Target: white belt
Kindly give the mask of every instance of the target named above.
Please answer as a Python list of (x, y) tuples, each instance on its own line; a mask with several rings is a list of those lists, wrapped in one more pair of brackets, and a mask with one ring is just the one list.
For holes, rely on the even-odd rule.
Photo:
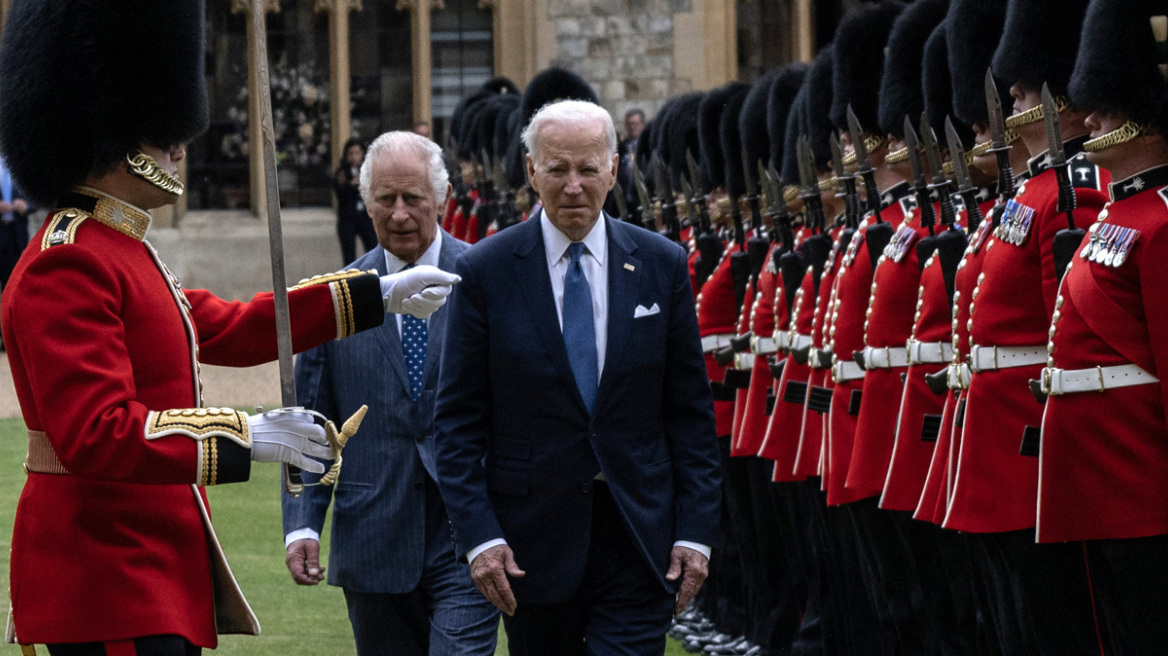
[(734, 365), (736, 370), (750, 370), (753, 368), (755, 360), (755, 355), (752, 353), (737, 353), (734, 357)]
[(768, 355), (777, 352), (777, 345), (778, 341), (773, 337), (765, 337), (753, 336), (751, 339), (751, 352), (756, 355)]
[(834, 382), (838, 383), (861, 379), (865, 377), (865, 371), (857, 364), (853, 361), (847, 360), (841, 360), (834, 364), (832, 368), (832, 373)]
[[(832, 352), (831, 348), (819, 349), (815, 349), (813, 348), (810, 353), (808, 361), (808, 366), (812, 369), (819, 369), (819, 351), (823, 352), (829, 363), (830, 363)], [(831, 368), (832, 365), (828, 364), (825, 368)]]
[(1043, 345), (1037, 346), (999, 347), (973, 346), (968, 360), (970, 369), (975, 372), (991, 371), (1045, 363), (1047, 359), (1047, 348)]
[(906, 344), (909, 364), (915, 365), (920, 364), (937, 364), (948, 362), (952, 359), (953, 349), (951, 342), (932, 342), (926, 343), (910, 338)]
[(948, 368), (947, 382), (950, 389), (955, 390), (960, 390), (967, 389), (969, 385), (971, 377), (971, 372), (969, 366), (964, 362), (959, 364), (950, 364)]
[(1067, 370), (1056, 368), (1044, 368), (1042, 376), (1042, 388), (1045, 393), (1052, 396), (1084, 392), (1101, 392), (1109, 389), (1157, 383), (1160, 379), (1134, 364), (1113, 366), (1099, 366), (1087, 369)]
[(862, 351), (866, 370), (887, 369), (898, 367), (904, 367), (909, 364), (908, 353), (906, 349), (901, 347), (874, 347), (866, 346)]
[(812, 344), (812, 337), (809, 335), (795, 333), (797, 334), (789, 335), (787, 348), (792, 351), (798, 350)]
[(791, 333), (787, 330), (777, 331), (774, 334), (773, 338), (774, 346), (776, 347), (776, 351), (789, 349), (791, 338)]
[(709, 353), (730, 346), (730, 341), (737, 335), (731, 334), (719, 334), (715, 335), (711, 335), (701, 338), (703, 353)]

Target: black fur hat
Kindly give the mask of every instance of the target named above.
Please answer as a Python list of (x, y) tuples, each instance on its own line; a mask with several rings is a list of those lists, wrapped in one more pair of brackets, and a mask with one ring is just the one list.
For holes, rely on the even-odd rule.
[(636, 147), (634, 162), (637, 167), (644, 174), (648, 174), (648, 163), (652, 156), (652, 141), (658, 134), (658, 122), (656, 117), (644, 125)]
[(772, 87), (782, 70), (777, 68), (755, 82), (745, 100), (739, 116), (739, 129), (742, 151), (751, 168), (747, 173), (754, 178), (758, 177), (757, 162), (761, 161), (765, 166), (770, 160), (770, 145), (767, 121), (767, 107)]
[(520, 136), (521, 127), (520, 122), (521, 114), (517, 106), (513, 111), (506, 115), (506, 126), (507, 140), (501, 155), (508, 184), (513, 189), (518, 189), (526, 184), (526, 168), (525, 157), (526, 151)]
[[(836, 127), (828, 116), (830, 110), (833, 106), (835, 83), (832, 81), (839, 78), (833, 75), (833, 69), (839, 65), (839, 52), (833, 46), (820, 51), (813, 63), (807, 78), (805, 97), (806, 107), (804, 118), (804, 130), (809, 139), (816, 166), (820, 170), (830, 169), (831, 155), (829, 139)], [(843, 130), (846, 129), (846, 116)]]
[(466, 114), (483, 101), (497, 95), (509, 94), (519, 97), (519, 90), (512, 81), (505, 77), (496, 77), (489, 80), (472, 93), (460, 100), (453, 111), (450, 123), (450, 136), (460, 147), (459, 156), (465, 158), (462, 141), (466, 136), (465, 132)]
[(874, 3), (863, 4), (843, 18), (834, 37), (835, 58), (833, 99), (830, 108), (830, 121), (841, 130), (848, 130), (846, 110), (851, 105), (865, 130), (875, 131), (879, 128), (878, 112), (882, 74), (884, 69), (885, 47), (894, 22), (905, 7), (904, 3), (894, 0), (882, 0)]
[(993, 74), (1007, 84), (1021, 83), (1033, 89), (1040, 89), (1044, 82), (1048, 84), (1052, 94), (1058, 96), (1066, 93), (1077, 53), (1088, 0), (1009, 0), (1003, 33), (993, 58)]
[(161, 2), (153, 0), (15, 0), (7, 15), (0, 54), (0, 149), (16, 182), (33, 200), (46, 205), (93, 173), (104, 174), (144, 143), (162, 148), (188, 143), (207, 129), (209, 117), (204, 68), (204, 3), (200, 0)]
[[(903, 139), (904, 116), (911, 116), (915, 122), (924, 110), (924, 99), (922, 95), (922, 64), (926, 41), (935, 28), (945, 17), (949, 0), (918, 0), (903, 11), (894, 24), (889, 37), (880, 91), (879, 118), (879, 130)], [(877, 126), (871, 126), (874, 133)]]
[(668, 162), (669, 132), (674, 113), (680, 99), (679, 97), (674, 97), (665, 102), (658, 111), (653, 121), (657, 127), (649, 136), (651, 155), (655, 155), (662, 159), (664, 164)]
[[(945, 119), (953, 114), (952, 101), (953, 97), (948, 56), (948, 43), (949, 25), (947, 21), (937, 27), (929, 38), (925, 48), (924, 70), (923, 74), (924, 110), (928, 121), (943, 147), (947, 144), (945, 129)], [(974, 134), (970, 126), (960, 121), (953, 121), (954, 127), (966, 148), (972, 147), (974, 140)]]
[[(682, 173), (689, 177), (686, 156), (687, 150), (696, 159), (700, 157), (701, 151), (698, 129), (698, 114), (703, 95), (699, 91), (679, 96), (677, 106), (668, 125), (668, 147), (664, 149), (669, 153), (666, 157), (675, 189), (680, 189), (680, 181)], [(690, 180), (691, 184), (701, 185), (701, 181)]]
[(474, 143), (475, 149), (472, 154), (479, 157), (484, 150), (494, 159), (495, 155), (495, 139), (498, 120), (500, 116), (515, 109), (518, 105), (518, 97), (510, 94), (494, 96), (484, 102), (481, 109), (475, 115), (472, 125), (475, 136)]
[(1086, 23), (1091, 28), (1084, 31), (1078, 57), (1070, 83), (1070, 96), (1075, 105), (1083, 109), (1120, 113), (1139, 123), (1157, 128), (1164, 135), (1168, 134), (1168, 85), (1159, 65), (1168, 65), (1168, 59), (1157, 55), (1157, 45), (1150, 22), (1151, 16), (1168, 16), (1168, 3), (1163, 0), (1094, 0), (1088, 9)]
[[(947, 19), (949, 25), (961, 26), (948, 32), (947, 37), (949, 65), (953, 89), (953, 113), (955, 122), (968, 126), (988, 122), (988, 117), (984, 84), (985, 74), (991, 65), (995, 49), (1001, 38), (1008, 0), (951, 0)], [(1008, 103), (1010, 83), (996, 77), (999, 96)]]
[[(790, 185), (799, 185), (797, 145), (799, 137), (806, 134), (806, 119), (807, 105), (806, 98), (808, 86), (806, 80), (792, 102), (789, 115), (787, 119), (783, 141), (783, 148), (780, 174), (784, 183)], [(808, 81), (810, 76), (806, 76)]]
[(739, 120), (746, 98), (750, 91), (750, 87), (746, 85), (737, 86), (727, 99), (724, 110), (721, 115), (719, 127), (719, 134), (725, 169), (725, 184), (728, 194), (733, 197), (742, 196), (745, 192), (745, 185), (741, 152), (742, 147), (739, 126)]
[(789, 64), (782, 68), (772, 84), (767, 102), (767, 127), (770, 146), (770, 160), (777, 170), (782, 167), (787, 122), (796, 97), (810, 67), (809, 64), (798, 62)]
[(599, 104), (598, 96), (591, 86), (577, 73), (561, 68), (553, 67), (544, 70), (534, 76), (527, 86), (522, 98), (522, 126), (526, 126), (534, 114), (545, 105), (562, 100), (580, 100)]
[(725, 185), (725, 159), (723, 153), (720, 134), (720, 124), (722, 115), (728, 101), (736, 92), (747, 89), (747, 85), (740, 82), (730, 82), (706, 94), (700, 103), (698, 121), (699, 141), (701, 148), (700, 166), (704, 181), (704, 191), (709, 191), (714, 188)]
[[(497, 115), (493, 135), (492, 156), (503, 162), (511, 142), (519, 138), (517, 127), (519, 111), (517, 101), (514, 106), (508, 108), (504, 107)], [(517, 96), (512, 96), (517, 99)]]

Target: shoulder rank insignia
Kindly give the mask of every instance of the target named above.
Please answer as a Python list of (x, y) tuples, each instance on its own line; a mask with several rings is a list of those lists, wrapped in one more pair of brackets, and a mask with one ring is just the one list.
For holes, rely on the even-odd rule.
[(858, 229), (854, 234), (843, 257), (842, 264), (845, 267), (851, 267), (855, 259), (859, 249), (860, 244), (863, 242), (866, 232), (864, 229)]
[(900, 263), (908, 252), (912, 245), (916, 240), (918, 235), (917, 230), (910, 226), (901, 225), (883, 251), (883, 255), (888, 259), (896, 263)]
[(1095, 223), (1089, 230), (1090, 234), (1087, 244), (1081, 249), (1080, 254), (1083, 259), (1110, 267), (1118, 268), (1125, 262), (1140, 235), (1139, 231), (1133, 228), (1128, 228), (1108, 223)]
[(899, 199), (899, 203), (903, 212), (906, 217), (915, 209), (917, 208), (918, 204), (915, 196), (911, 194)]
[(995, 235), (998, 239), (1016, 246), (1021, 246), (1025, 243), (1032, 225), (1035, 212), (1034, 208), (1024, 205), (1011, 198), (1007, 204), (999, 225), (995, 230)]
[(1073, 186), (1077, 188), (1087, 188), (1100, 190), (1100, 181), (1097, 167), (1086, 159), (1086, 153), (1081, 153), (1070, 159), (1068, 163), (1068, 168)]
[(41, 246), (42, 251), (51, 247), (66, 244), (71, 244), (75, 242), (78, 228), (90, 215), (75, 209), (69, 209), (54, 214), (49, 224), (44, 231)]

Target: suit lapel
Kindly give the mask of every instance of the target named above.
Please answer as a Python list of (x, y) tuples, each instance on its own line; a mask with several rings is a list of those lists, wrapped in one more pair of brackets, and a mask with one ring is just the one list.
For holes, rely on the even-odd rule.
[(633, 256), (637, 249), (636, 244), (615, 220), (610, 220), (606, 213), (609, 252), (607, 261), (609, 294), (606, 353), (597, 399), (598, 408), (615, 377), (620, 375), (620, 366), (632, 329), (634, 314), (637, 303), (637, 292), (643, 269), (639, 260)]
[[(444, 305), (430, 316), (427, 327), (427, 350), (424, 371), (424, 380), (427, 385), (432, 382), (436, 382), (441, 352), (444, 336), (447, 305)], [(458, 255), (464, 249), (459, 249), (457, 243), (452, 236), (444, 232), (439, 257), (439, 268), (445, 271), (454, 271), (455, 261)], [(402, 360), (404, 368), (404, 354)]]
[(541, 343), (559, 372), (569, 384), (572, 395), (581, 409), (585, 409), (584, 401), (579, 392), (567, 355), (555, 305), (540, 224), (541, 219), (538, 214), (522, 224), (508, 229), (526, 231), (525, 237), (516, 244), (514, 265), (517, 283), (523, 294), (533, 325), (536, 329)]
[[(396, 315), (388, 314), (383, 324), (375, 329), (377, 341), (385, 353), (390, 364), (390, 369), (394, 371), (401, 384), (409, 391), (410, 387), (399, 333), (396, 320)], [(359, 268), (375, 268), (380, 276), (388, 275), (384, 251), (379, 245), (369, 255), (372, 261)]]

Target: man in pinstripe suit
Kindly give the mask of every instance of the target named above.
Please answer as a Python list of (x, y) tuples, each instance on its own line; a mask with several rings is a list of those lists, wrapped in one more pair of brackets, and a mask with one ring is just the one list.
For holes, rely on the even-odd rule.
[[(493, 655), (499, 612), (474, 588), (467, 565), (455, 557), (446, 511), (434, 481), (433, 406), (446, 311), (440, 309), (425, 322), (401, 315), (355, 338), (314, 349), (299, 356), (295, 367), (300, 404), (334, 418), (348, 417), (365, 403), (371, 407), (359, 433), (347, 446), (344, 470), (335, 489), (322, 486), (308, 487), (299, 499), (283, 494), (286, 562), (295, 583), (314, 586), (325, 578), (319, 559), (319, 537), (330, 501), (334, 505), (329, 584), (343, 587), (359, 655)], [(352, 268), (393, 272), (424, 263), (452, 272), (456, 257), (469, 247), (438, 228), (439, 208), (445, 208), (450, 187), (438, 145), (410, 132), (390, 132), (376, 139), (360, 171), (360, 189), (378, 235), (379, 246), (352, 263)]]

